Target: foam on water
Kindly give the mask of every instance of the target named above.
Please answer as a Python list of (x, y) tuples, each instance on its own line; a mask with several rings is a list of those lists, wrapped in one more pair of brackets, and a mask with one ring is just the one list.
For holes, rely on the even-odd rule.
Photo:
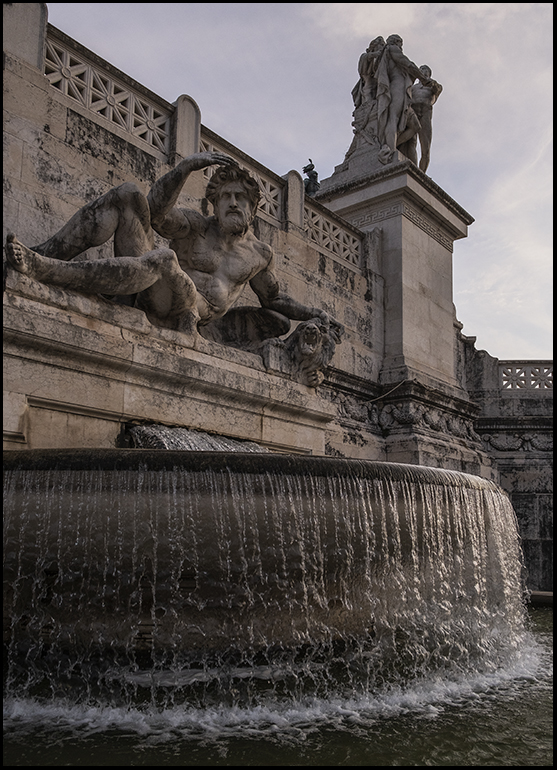
[(526, 632), (521, 648), (510, 665), (487, 673), (478, 672), (457, 678), (436, 676), (406, 685), (391, 686), (386, 692), (352, 695), (348, 693), (332, 693), (326, 698), (307, 697), (299, 699), (277, 698), (271, 694), (263, 697), (256, 706), (215, 705), (196, 708), (186, 704), (162, 709), (151, 705), (140, 707), (129, 704), (122, 707), (76, 704), (62, 698), (46, 701), (35, 698), (8, 697), (4, 704), (5, 730), (9, 733), (34, 733), (38, 730), (68, 731), (78, 737), (115, 732), (151, 742), (165, 742), (178, 738), (198, 741), (223, 740), (230, 738), (270, 738), (283, 741), (304, 740), (314, 731), (323, 727), (351, 731), (372, 726), (379, 721), (410, 714), (423, 719), (436, 719), (450, 706), (487, 702), (495, 696), (499, 699), (516, 697), (527, 682), (543, 687), (551, 674), (549, 654)]

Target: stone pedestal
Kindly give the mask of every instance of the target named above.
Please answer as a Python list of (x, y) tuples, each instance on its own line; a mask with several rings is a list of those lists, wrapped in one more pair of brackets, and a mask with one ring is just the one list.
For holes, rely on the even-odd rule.
[(428, 177), (398, 153), (398, 160), (376, 172), (354, 176), (349, 175), (364, 167), (360, 165), (353, 169), (340, 166), (332, 177), (323, 181), (317, 199), (351, 223), (364, 231), (381, 230), (380, 272), (385, 282), (385, 354), (380, 379), (381, 384), (389, 384), (416, 377), (421, 381), (438, 381), (456, 388), (455, 357), (454, 307), (452, 296), (452, 254), (454, 241), (467, 236), (467, 227), (474, 219)]
[[(357, 149), (329, 178), (322, 181), (317, 200), (358, 228), (373, 234), (375, 268), (384, 280), (384, 355), (379, 381), (384, 393), (378, 418), (385, 435), (387, 459), (392, 461), (466, 468), (473, 472), (490, 476), (488, 457), (476, 454), (480, 442), (472, 427), (477, 411), (457, 378), (456, 320), (452, 294), (452, 254), (454, 241), (464, 237), (473, 218), (411, 162), (398, 152), (388, 165), (382, 166), (375, 153)], [(456, 445), (455, 435), (465, 440)]]
[(324, 455), (327, 430), (336, 410), (313, 389), (266, 370), (261, 356), (212, 343), (197, 335), (193, 344), (179, 332), (151, 326), (143, 312), (98, 298), (47, 286), (10, 271), (4, 296), (4, 404), (5, 410), (4, 449), (116, 447), (127, 423), (154, 423), (191, 428), (256, 442), (277, 451)]

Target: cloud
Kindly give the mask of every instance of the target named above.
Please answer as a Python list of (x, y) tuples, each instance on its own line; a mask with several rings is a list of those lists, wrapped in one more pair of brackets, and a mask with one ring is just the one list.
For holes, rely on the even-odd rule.
[(365, 38), (367, 42), (380, 33), (386, 38), (390, 34), (396, 33), (401, 35), (411, 28), (417, 21), (420, 14), (420, 5), (413, 3), (391, 3), (387, 4), (373, 3), (306, 3), (304, 13), (333, 45), (341, 46), (357, 37)]

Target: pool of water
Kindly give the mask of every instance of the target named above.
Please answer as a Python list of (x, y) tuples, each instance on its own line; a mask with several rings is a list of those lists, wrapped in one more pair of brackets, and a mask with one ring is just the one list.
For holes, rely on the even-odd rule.
[(552, 608), (530, 609), (531, 639), (513, 665), (488, 674), (469, 675), (459, 680), (439, 677), (404, 688), (396, 687), (379, 695), (361, 695), (291, 701), (264, 699), (256, 707), (224, 706), (220, 707), (153, 709), (72, 706), (60, 699), (45, 705), (25, 698), (5, 701), (4, 765), (11, 766), (181, 766), (258, 766), (262, 765), (395, 766), (547, 766), (552, 765)]

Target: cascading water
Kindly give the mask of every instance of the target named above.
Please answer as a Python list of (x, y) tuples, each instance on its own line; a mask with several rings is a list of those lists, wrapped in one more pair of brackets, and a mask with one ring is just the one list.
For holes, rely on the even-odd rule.
[(253, 452), (257, 453), (268, 452), (266, 448), (252, 441), (235, 439), (186, 428), (170, 427), (158, 424), (141, 425), (129, 425), (126, 431), (126, 438), (132, 448), (162, 449), (191, 451)]
[(133, 450), (56, 450), (6, 453), (4, 505), (4, 632), (7, 655), (6, 693), (46, 700), (63, 696), (77, 703), (167, 707), (182, 704), (256, 704), (268, 695), (293, 702), (336, 694), (377, 693), (434, 677), (494, 671), (517, 654), (524, 631), (522, 564), (514, 513), (505, 494), (490, 481), (450, 471), (384, 463), (268, 454)]

